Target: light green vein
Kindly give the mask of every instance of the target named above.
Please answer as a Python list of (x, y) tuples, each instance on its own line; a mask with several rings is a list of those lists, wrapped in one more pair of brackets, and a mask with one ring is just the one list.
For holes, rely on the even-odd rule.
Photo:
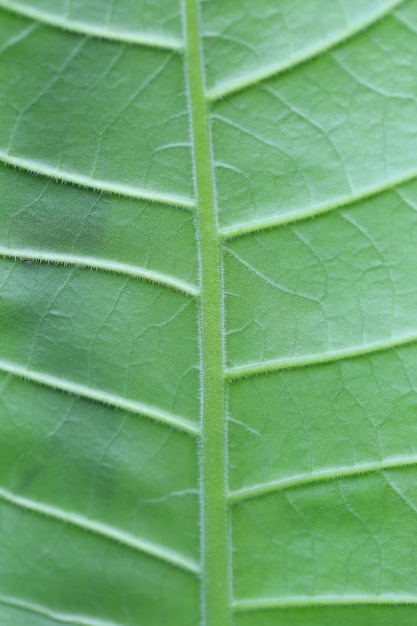
[(151, 191), (128, 184), (99, 180), (74, 172), (65, 171), (36, 160), (24, 157), (19, 157), (10, 155), (4, 151), (0, 150), (0, 161), (5, 164), (14, 166), (25, 171), (37, 174), (63, 182), (68, 182), (83, 187), (90, 188), (97, 191), (103, 191), (118, 195), (142, 200), (146, 200), (177, 207), (188, 210), (195, 209), (195, 204), (193, 200), (184, 196)]
[(226, 437), (226, 387), (224, 378), (223, 287), (222, 262), (222, 248), (218, 232), (213, 171), (213, 157), (211, 144), (209, 110), (204, 91), (203, 64), (199, 26), (198, 0), (184, 0), (187, 63), (186, 68), (190, 104), (197, 198), (197, 234), (199, 241), (201, 284), (201, 297), (199, 301), (201, 360), (201, 423), (202, 432), (199, 449), (201, 501), (202, 590), (202, 624), (209, 626), (228, 626), (230, 622), (230, 577), (229, 524), (226, 481), (227, 464)]
[(194, 574), (198, 574), (200, 570), (197, 562), (175, 551), (168, 548), (146, 540), (140, 539), (127, 532), (122, 531), (103, 523), (90, 519), (83, 515), (65, 511), (55, 506), (39, 502), (23, 497), (17, 495), (5, 489), (0, 487), (0, 499), (4, 500), (13, 505), (64, 523), (117, 543), (141, 553), (143, 553)]
[(0, 256), (10, 258), (23, 260), (28, 259), (36, 261), (61, 264), (105, 271), (141, 279), (164, 286), (194, 297), (199, 296), (199, 290), (196, 286), (171, 275), (126, 263), (91, 256), (77, 255), (70, 253), (59, 253), (51, 251), (43, 252), (36, 250), (24, 248), (7, 248), (0, 245)]
[(260, 598), (236, 600), (233, 604), (233, 609), (237, 612), (249, 612), (263, 610), (294, 608), (304, 608), (334, 606), (350, 606), (373, 605), (377, 606), (404, 605), (417, 605), (417, 596), (401, 594), (367, 595), (346, 595), (342, 596), (331, 595), (311, 596), (294, 596), (266, 598)]
[(155, 420), (193, 436), (199, 436), (199, 429), (194, 423), (184, 417), (173, 414), (154, 406), (128, 399), (122, 397), (102, 390), (92, 388), (49, 374), (30, 370), (24, 366), (0, 359), (0, 371), (8, 373), (45, 386), (98, 402)]
[(344, 196), (336, 200), (302, 210), (296, 210), (292, 212), (274, 216), (266, 219), (232, 225), (221, 229), (221, 235), (224, 240), (229, 240), (267, 230), (274, 228), (291, 224), (355, 204), (372, 198), (417, 178), (417, 168), (400, 176), (390, 179), (385, 183), (370, 187), (350, 196)]
[(233, 367), (226, 369), (226, 375), (229, 380), (235, 380), (252, 376), (277, 372), (286, 369), (299, 368), (311, 365), (319, 365), (367, 355), (401, 347), (417, 342), (417, 333), (396, 337), (377, 343), (366, 344), (349, 348), (323, 353), (271, 360)]
[(132, 44), (153, 47), (175, 51), (180, 51), (184, 48), (181, 40), (172, 36), (140, 32), (131, 32), (121, 29), (111, 28), (87, 23), (80, 20), (67, 19), (58, 15), (51, 14), (47, 11), (7, 0), (0, 0), (0, 8), (7, 10), (16, 14), (21, 15), (45, 24), (79, 34)]
[(363, 21), (359, 22), (353, 27), (331, 38), (317, 46), (305, 51), (289, 60), (275, 64), (271, 64), (255, 72), (248, 73), (244, 78), (240, 77), (224, 80), (218, 83), (217, 86), (208, 91), (207, 96), (209, 101), (213, 102), (234, 94), (257, 84), (262, 81), (272, 78), (282, 73), (311, 60), (332, 49), (374, 24), (390, 13), (404, 3), (404, 0), (394, 0), (382, 9)]
[(412, 467), (417, 466), (417, 456), (410, 457), (406, 456), (397, 456), (399, 457), (389, 458), (382, 461), (363, 463), (354, 466), (350, 466), (324, 469), (310, 473), (291, 476), (267, 483), (257, 484), (234, 491), (230, 492), (229, 497), (229, 503), (235, 504), (259, 497), (266, 496), (273, 493), (277, 493), (288, 489), (323, 483), (346, 478), (361, 477), (370, 474), (390, 470)]
[(37, 604), (21, 599), (3, 595), (0, 595), (0, 604), (13, 608), (18, 609), (44, 617), (58, 622), (75, 626), (122, 626), (114, 622), (92, 617), (81, 615), (77, 615), (65, 613), (61, 613), (41, 605)]

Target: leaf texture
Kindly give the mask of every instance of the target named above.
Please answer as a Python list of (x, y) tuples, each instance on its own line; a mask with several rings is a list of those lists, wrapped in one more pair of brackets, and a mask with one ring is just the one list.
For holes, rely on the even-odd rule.
[(416, 0), (289, 1), (107, 0), (0, 0), (0, 255), (0, 440), (0, 621), (11, 626), (331, 626), (409, 626), (416, 618), (417, 425), (416, 421), (417, 305), (417, 159)]

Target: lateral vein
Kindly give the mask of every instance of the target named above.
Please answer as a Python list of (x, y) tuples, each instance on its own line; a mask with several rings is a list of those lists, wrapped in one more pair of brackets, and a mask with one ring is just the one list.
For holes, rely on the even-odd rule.
[(0, 149), (0, 162), (9, 165), (14, 166), (20, 169), (62, 182), (66, 182), (98, 191), (103, 191), (120, 196), (142, 200), (146, 200), (161, 204), (177, 207), (182, 209), (191, 210), (195, 210), (195, 204), (193, 200), (184, 196), (166, 194), (158, 192), (152, 192), (144, 188), (139, 188), (132, 185), (95, 179), (78, 173), (64, 171), (57, 167), (53, 167), (41, 162), (30, 158), (13, 156)]
[(64, 624), (69, 624), (73, 626), (123, 626), (114, 622), (92, 617), (80, 615), (76, 615), (67, 613), (61, 613), (47, 607), (15, 597), (0, 595), (0, 604), (21, 610), (48, 618)]
[(197, 562), (164, 546), (159, 545), (153, 542), (137, 538), (131, 534), (117, 529), (106, 524), (90, 519), (83, 515), (71, 512), (65, 511), (55, 506), (35, 501), (15, 494), (6, 489), (0, 487), (0, 499), (4, 500), (13, 505), (64, 523), (99, 536), (122, 545), (137, 552), (143, 553), (195, 574), (199, 574), (199, 567)]
[(114, 41), (175, 51), (179, 51), (183, 50), (183, 42), (178, 38), (171, 36), (126, 31), (121, 29), (110, 28), (105, 26), (99, 26), (76, 20), (67, 19), (40, 9), (38, 9), (8, 0), (0, 0), (0, 8), (54, 27), (73, 32), (77, 34), (100, 38)]
[(264, 598), (242, 599), (235, 600), (233, 604), (233, 609), (237, 612), (249, 612), (263, 610), (293, 608), (302, 608), (334, 606), (349, 606), (374, 605), (378, 606), (417, 605), (417, 596), (403, 594), (359, 595), (340, 596), (332, 595), (310, 596), (295, 596)]
[(417, 170), (413, 170), (402, 175), (387, 181), (385, 184), (370, 187), (359, 192), (346, 197), (307, 209), (300, 210), (261, 220), (228, 226), (221, 229), (221, 235), (224, 240), (230, 240), (271, 229), (277, 227), (289, 225), (356, 204), (392, 190), (401, 185), (412, 181), (417, 178)]
[(251, 73), (243, 79), (237, 78), (222, 81), (215, 87), (208, 91), (207, 96), (211, 103), (242, 91), (262, 81), (275, 77), (304, 63), (312, 60), (338, 46), (388, 15), (395, 9), (405, 2), (402, 0), (393, 0), (391, 3), (350, 29), (331, 38), (323, 44), (312, 48), (295, 57), (288, 61), (270, 65), (257, 71)]
[(38, 372), (31, 370), (24, 366), (5, 360), (0, 360), (0, 371), (14, 375), (45, 386), (49, 388), (56, 389), (74, 395), (127, 411), (131, 413), (140, 415), (162, 423), (193, 436), (198, 436), (200, 432), (198, 427), (189, 420), (181, 416), (175, 415), (156, 407), (138, 401), (130, 400), (114, 394), (97, 389), (92, 388), (52, 375), (42, 372)]
[(404, 336), (394, 337), (388, 340), (377, 343), (367, 344), (330, 352), (301, 356), (297, 358), (286, 358), (278, 359), (227, 368), (226, 373), (227, 379), (234, 380), (264, 374), (272, 373), (287, 369), (306, 367), (312, 365), (319, 365), (364, 356), (389, 350), (412, 344), (417, 342), (417, 333)]
[(29, 249), (6, 248), (0, 245), (0, 256), (16, 259), (30, 259), (36, 261), (61, 264), (99, 270), (129, 276), (133, 278), (139, 278), (183, 293), (195, 297), (199, 295), (199, 290), (197, 286), (165, 273), (127, 263), (85, 255), (77, 255), (70, 253), (59, 253), (52, 251), (42, 252), (37, 250)]
[(324, 469), (309, 473), (286, 477), (275, 481), (257, 484), (246, 487), (230, 492), (228, 501), (232, 504), (237, 504), (241, 502), (294, 488), (302, 487), (347, 478), (361, 477), (374, 473), (417, 466), (417, 457), (399, 457), (389, 458), (382, 461), (366, 463), (362, 463), (354, 466)]

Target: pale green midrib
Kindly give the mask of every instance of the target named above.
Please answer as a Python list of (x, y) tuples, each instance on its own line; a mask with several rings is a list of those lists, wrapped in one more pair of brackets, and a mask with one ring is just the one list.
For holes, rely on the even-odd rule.
[(85, 268), (137, 278), (169, 288), (189, 296), (197, 297), (200, 292), (197, 286), (165, 273), (128, 263), (119, 262), (115, 260), (79, 254), (67, 253), (58, 253), (54, 251), (47, 251), (43, 252), (30, 248), (13, 248), (0, 245), (0, 256), (23, 261), (27, 259), (40, 262)]
[(67, 19), (60, 16), (51, 14), (46, 11), (23, 5), (18, 2), (14, 2), (6, 0), (0, 0), (0, 8), (17, 15), (23, 16), (48, 25), (78, 34), (112, 41), (151, 47), (173, 51), (183, 51), (183, 43), (180, 38), (158, 34), (129, 32), (122, 29), (108, 28), (81, 21)]
[(111, 621), (111, 622), (96, 618), (87, 616), (57, 612), (44, 606), (26, 601), (22, 599), (3, 595), (0, 595), (0, 604), (9, 607), (22, 610), (31, 613), (65, 624), (69, 624), (73, 626), (123, 626), (122, 624)]
[(338, 480), (353, 478), (359, 478), (371, 474), (392, 470), (397, 470), (417, 467), (417, 456), (397, 456), (380, 461), (361, 463), (355, 466), (349, 466), (319, 470), (314, 472), (285, 477), (271, 482), (256, 484), (233, 491), (229, 491), (229, 501), (232, 505), (252, 499), (268, 495), (295, 488), (301, 488), (323, 483), (327, 483)]
[(123, 531), (104, 523), (89, 518), (84, 515), (64, 510), (57, 507), (20, 496), (0, 486), (0, 499), (15, 506), (63, 523), (116, 543), (136, 552), (142, 553), (194, 574), (199, 574), (200, 570), (198, 563), (194, 560), (171, 549), (147, 540), (136, 537), (130, 533)]
[(365, 189), (356, 194), (310, 208), (311, 209), (300, 210), (261, 220), (238, 224), (233, 225), (220, 229), (220, 233), (223, 240), (231, 240), (275, 228), (289, 225), (322, 215), (336, 210), (350, 207), (362, 201), (370, 200), (374, 197), (392, 190), (417, 178), (417, 168), (409, 172), (395, 178), (390, 179), (386, 183)]
[(194, 200), (185, 196), (153, 191), (127, 184), (97, 179), (74, 172), (64, 171), (59, 168), (50, 166), (42, 162), (24, 157), (10, 155), (3, 150), (0, 150), (0, 162), (6, 165), (10, 165), (26, 172), (34, 173), (53, 180), (72, 184), (97, 191), (107, 192), (117, 196), (147, 201), (187, 210), (195, 211), (195, 204)]
[(407, 346), (417, 342), (417, 333), (404, 336), (394, 337), (384, 341), (367, 344), (325, 353), (320, 353), (309, 355), (304, 355), (297, 358), (292, 357), (288, 358), (276, 359), (262, 362), (250, 363), (246, 365), (231, 367), (226, 370), (226, 375), (229, 380), (237, 380), (254, 376), (310, 366), (320, 365), (375, 354), (389, 350)]
[(210, 102), (215, 102), (235, 94), (256, 85), (261, 82), (275, 77), (314, 59), (328, 51), (337, 47), (387, 16), (395, 9), (404, 3), (405, 0), (393, 0), (391, 3), (368, 18), (357, 24), (352, 28), (330, 39), (324, 44), (308, 50), (289, 61), (282, 62), (278, 64), (272, 64), (267, 67), (255, 72), (252, 72), (244, 78), (239, 78), (221, 81), (218, 85), (207, 92), (207, 97)]
[(226, 475), (226, 426), (224, 363), (222, 249), (217, 224), (209, 117), (209, 107), (205, 95), (199, 28), (198, 0), (184, 0), (187, 65), (187, 83), (189, 91), (197, 199), (197, 229), (199, 248), (201, 281), (200, 314), (201, 384), (201, 407), (202, 433), (199, 452), (200, 466), (201, 514), (202, 626), (228, 626), (230, 622), (229, 538)]
[(115, 394), (106, 392), (103, 390), (92, 388), (43, 372), (31, 370), (26, 367), (16, 363), (2, 359), (0, 359), (0, 371), (9, 374), (37, 383), (52, 389), (57, 389), (66, 393), (89, 400), (96, 401), (108, 406), (124, 410), (169, 426), (187, 434), (196, 437), (200, 435), (200, 428), (190, 420), (181, 416), (176, 415), (152, 405), (137, 401), (124, 398)]
[(239, 612), (244, 612), (266, 610), (292, 608), (329, 607), (334, 606), (351, 606), (352, 608), (356, 606), (382, 606), (417, 605), (417, 595), (395, 594), (388, 594), (374, 595), (368, 594), (364, 595), (348, 594), (341, 596), (331, 594), (327, 595), (326, 594), (315, 596), (288, 596), (266, 598), (240, 599), (234, 601), (233, 606), (234, 611)]

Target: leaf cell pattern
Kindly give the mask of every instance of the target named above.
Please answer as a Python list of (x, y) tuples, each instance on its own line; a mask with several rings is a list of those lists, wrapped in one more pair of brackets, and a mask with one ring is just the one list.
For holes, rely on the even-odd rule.
[(0, 0), (0, 211), (0, 439), (0, 621), (14, 626), (197, 626), (245, 626), (410, 625), (416, 618), (417, 425), (416, 421), (417, 305), (417, 164), (416, 0), (327, 1), (171, 0)]

